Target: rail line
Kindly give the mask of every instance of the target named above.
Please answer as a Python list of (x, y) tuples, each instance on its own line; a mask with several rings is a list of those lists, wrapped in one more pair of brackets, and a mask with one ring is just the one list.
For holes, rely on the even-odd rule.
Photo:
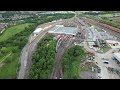
[[(120, 36), (119, 38), (120, 34), (120, 30), (118, 28), (116, 31), (116, 28), (105, 24), (101, 23), (98, 22), (93, 20), (94, 19), (90, 20), (92, 19), (85, 19), (85, 21), (89, 23), (91, 25), (93, 25), (98, 26), (98, 27), (103, 29), (110, 33), (112, 35), (118, 38), (118, 40), (120, 40)], [(111, 29), (111, 27), (112, 27), (112, 28)], [(115, 29), (114, 30), (114, 28), (115, 28)], [(118, 30), (119, 30), (119, 31), (118, 32)]]

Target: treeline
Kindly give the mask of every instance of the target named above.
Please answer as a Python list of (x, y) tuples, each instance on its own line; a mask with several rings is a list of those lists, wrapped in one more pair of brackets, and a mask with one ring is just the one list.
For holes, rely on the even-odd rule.
[[(44, 23), (53, 21), (53, 20), (66, 19), (71, 18), (75, 15), (73, 14), (41, 14), (40, 17), (32, 18), (25, 19), (25, 22), (34, 23), (41, 21), (40, 22), (40, 23), (44, 22)], [(49, 16), (53, 16), (50, 18), (46, 18)], [(33, 21), (33, 19), (34, 19), (34, 20)]]
[(37, 26), (39, 26), (35, 24), (33, 25), (29, 25), (27, 29), (26, 27), (25, 30), (21, 31), (21, 32), (16, 34), (10, 38), (5, 41), (1, 42), (0, 43), (0, 49), (3, 47), (16, 46), (20, 47), (18, 48), (20, 49), (24, 48), (23, 47), (26, 43), (28, 39), (28, 36), (33, 32), (36, 27)]
[[(25, 46), (28, 41), (28, 36), (33, 32), (37, 25), (33, 24), (35, 25), (31, 25), (27, 28), (24, 29), (26, 30), (21, 31), (21, 32), (16, 34), (10, 38), (2, 42), (0, 42), (0, 57), (5, 57), (3, 56), (10, 52), (15, 54), (16, 53), (20, 52), (24, 46)], [(9, 50), (9, 47), (13, 47), (11, 48)]]
[(53, 40), (53, 36), (48, 35), (44, 37), (37, 45), (37, 49), (34, 53), (32, 57), (32, 65), (29, 72), (29, 78), (32, 79), (46, 79), (50, 78), (50, 76), (52, 69), (55, 57), (55, 52), (56, 42), (57, 41)]
[[(4, 18), (5, 18), (4, 20), (0, 20), (1, 22), (11, 22), (12, 21), (12, 22), (17, 22), (17, 23), (20, 22), (20, 23), (37, 23), (38, 22), (40, 23), (40, 22), (49, 22), (54, 20), (59, 20), (59, 19), (68, 19), (68, 18), (72, 18), (75, 14), (70, 14), (69, 12), (68, 14), (60, 14), (60, 13), (59, 14), (40, 14), (40, 15), (36, 15), (36, 14), (30, 15), (29, 13), (28, 15), (30, 15), (30, 17), (27, 18), (19, 19), (19, 20), (11, 20), (11, 19), (6, 19), (9, 18), (9, 17), (14, 15), (14, 13), (9, 12), (5, 13), (3, 15)], [(54, 16), (52, 18), (47, 19), (48, 16)], [(23, 20), (22, 22), (20, 20)], [(5, 15), (4, 15), (5, 14)], [(6, 18), (5, 17), (6, 17)]]
[(119, 27), (120, 23), (120, 22), (118, 22), (108, 19), (101, 19), (103, 20), (99, 20), (99, 22), (110, 25), (111, 26), (115, 27), (120, 29), (120, 25)]
[(79, 78), (80, 70), (80, 63), (81, 61), (86, 55), (85, 51), (79, 46), (75, 46), (71, 48), (67, 50), (67, 51), (64, 55), (62, 63), (63, 67), (63, 73), (64, 77), (62, 78), (67, 79), (79, 79), (80, 77)]
[(88, 11), (90, 12), (85, 12), (84, 15), (96, 15), (105, 14), (109, 14), (120, 13), (120, 11), (102, 11), (97, 13), (92, 11)]

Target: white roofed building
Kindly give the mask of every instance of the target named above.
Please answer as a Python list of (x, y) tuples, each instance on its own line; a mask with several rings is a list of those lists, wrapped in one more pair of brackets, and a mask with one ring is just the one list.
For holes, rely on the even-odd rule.
[(48, 33), (61, 34), (72, 35), (76, 35), (78, 31), (78, 28), (74, 27), (65, 27), (62, 25), (56, 25), (55, 27), (51, 28), (48, 32)]
[(114, 53), (114, 57), (120, 62), (120, 53)]
[(43, 29), (42, 28), (38, 28), (33, 32), (34, 36), (38, 35)]

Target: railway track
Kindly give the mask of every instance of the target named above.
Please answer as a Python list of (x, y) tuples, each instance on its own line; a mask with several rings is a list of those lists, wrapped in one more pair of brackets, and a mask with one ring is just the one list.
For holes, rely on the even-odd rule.
[[(116, 37), (117, 37), (117, 38), (120, 42), (120, 30), (108, 25), (101, 23), (98, 22), (90, 19), (85, 19), (85, 21), (91, 25), (94, 25), (105, 30), (111, 34), (112, 35)], [(119, 30), (119, 31), (118, 32), (118, 30)]]
[[(61, 61), (64, 53), (66, 49), (70, 47), (72, 44), (74, 40), (69, 38), (65, 38), (60, 41), (59, 42), (57, 45), (59, 46), (57, 48), (56, 46), (57, 53), (56, 51), (55, 61), (52, 72), (50, 78), (53, 79), (62, 79), (63, 77), (62, 66)], [(66, 25), (71, 26), (73, 25), (78, 26), (79, 31), (80, 31), (82, 36), (80, 37), (84, 39), (85, 38), (84, 35), (85, 37), (85, 32), (84, 31), (81, 27), (81, 26), (85, 26), (86, 24), (82, 21), (76, 17), (74, 18), (72, 19), (74, 20), (70, 21), (72, 22)]]
[(62, 39), (62, 40), (60, 44), (57, 48), (57, 52), (55, 57), (55, 61), (52, 73), (51, 72), (51, 77), (49, 78), (54, 79), (59, 79), (63, 78), (62, 66), (61, 61), (63, 57), (63, 55), (65, 51), (70, 45), (72, 40), (69, 38), (66, 38)]

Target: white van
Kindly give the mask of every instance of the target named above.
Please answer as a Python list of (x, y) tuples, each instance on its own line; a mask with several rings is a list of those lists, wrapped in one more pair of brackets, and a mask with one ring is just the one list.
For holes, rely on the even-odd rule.
[(103, 60), (104, 65), (105, 64), (109, 64), (109, 61), (107, 60)]

